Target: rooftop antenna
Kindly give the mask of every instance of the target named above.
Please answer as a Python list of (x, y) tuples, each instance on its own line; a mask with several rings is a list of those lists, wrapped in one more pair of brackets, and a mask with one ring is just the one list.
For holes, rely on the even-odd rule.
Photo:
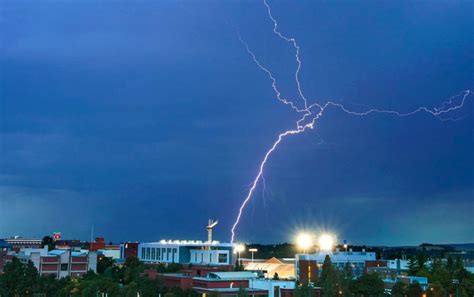
[(214, 227), (218, 224), (218, 220), (215, 220), (215, 221), (211, 219), (209, 219), (207, 227), (208, 235), (208, 242), (211, 243), (212, 243), (212, 231)]

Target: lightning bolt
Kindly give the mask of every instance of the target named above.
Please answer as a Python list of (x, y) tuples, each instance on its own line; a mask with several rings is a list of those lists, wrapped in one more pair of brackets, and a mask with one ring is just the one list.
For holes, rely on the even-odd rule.
[[(452, 97), (437, 108), (430, 108), (422, 106), (405, 113), (394, 110), (389, 110), (373, 108), (369, 108), (363, 111), (354, 111), (337, 102), (329, 101), (323, 104), (315, 103), (308, 105), (309, 100), (307, 99), (302, 90), (299, 76), (302, 65), (300, 57), (300, 47), (295, 38), (284, 35), (278, 28), (278, 23), (276, 19), (273, 15), (270, 7), (266, 0), (263, 0), (269, 18), (273, 23), (273, 33), (281, 39), (291, 44), (295, 50), (295, 54), (296, 68), (294, 76), (297, 88), (298, 97), (303, 101), (303, 108), (299, 107), (294, 101), (283, 97), (278, 87), (277, 80), (269, 68), (264, 66), (257, 58), (255, 54), (239, 34), (239, 39), (254, 62), (259, 69), (266, 73), (271, 82), (271, 85), (278, 101), (288, 106), (301, 116), (295, 123), (295, 128), (280, 133), (274, 142), (265, 154), (263, 159), (260, 163), (257, 173), (246, 196), (240, 205), (237, 216), (231, 229), (231, 243), (235, 241), (236, 229), (239, 224), (244, 210), (248, 203), (252, 198), (257, 186), (263, 177), (265, 166), (272, 154), (282, 142), (287, 137), (300, 134), (308, 130), (312, 130), (327, 108), (333, 107), (338, 109), (347, 114), (355, 116), (367, 116), (373, 114), (386, 114), (398, 117), (405, 117), (424, 112), (429, 114), (443, 121), (452, 120), (454, 121), (459, 119), (447, 118), (442, 118), (441, 116), (463, 108), (467, 99), (473, 92), (469, 90), (464, 91), (459, 94)], [(462, 96), (458, 104), (453, 104), (454, 100)], [(307, 121), (308, 117), (311, 120)]]

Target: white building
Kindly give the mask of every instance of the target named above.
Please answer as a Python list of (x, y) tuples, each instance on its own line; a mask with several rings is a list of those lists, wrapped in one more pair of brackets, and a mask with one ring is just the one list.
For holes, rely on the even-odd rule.
[(188, 264), (211, 265), (230, 265), (234, 264), (233, 255), (233, 251), (234, 245), (230, 243), (221, 243), (217, 241), (210, 242), (178, 240), (162, 240), (158, 242), (140, 243), (138, 247), (138, 256), (139, 260), (148, 263), (171, 263)]
[[(262, 279), (251, 279), (249, 282), (249, 287), (252, 288), (257, 289), (264, 290), (268, 291), (268, 297), (275, 297), (282, 296), (281, 292), (282, 288), (283, 290), (287, 289), (292, 290), (295, 288), (295, 281), (282, 280)], [(276, 293), (279, 295), (275, 296), (275, 294)]]
[(82, 276), (90, 270), (96, 272), (97, 266), (97, 252), (65, 250), (65, 249), (48, 251), (48, 247), (43, 248), (28, 248), (22, 249), (17, 253), (13, 252), (8, 254), (9, 256), (18, 258), (23, 263), (27, 264), (30, 260), (37, 269), (40, 275), (53, 276), (59, 279), (67, 276), (74, 277)]

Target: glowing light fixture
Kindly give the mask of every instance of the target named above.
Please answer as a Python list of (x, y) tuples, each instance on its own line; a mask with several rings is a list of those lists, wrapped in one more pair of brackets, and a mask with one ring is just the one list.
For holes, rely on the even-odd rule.
[(307, 252), (305, 251), (313, 245), (313, 240), (311, 235), (307, 233), (301, 233), (297, 236), (296, 241), (298, 247), (302, 249), (305, 254)]
[(334, 239), (332, 235), (328, 234), (322, 234), (319, 238), (319, 246), (321, 250), (326, 251), (331, 251), (334, 245)]
[(234, 250), (235, 252), (240, 254), (241, 253), (245, 251), (245, 245), (241, 244), (237, 244), (239, 245), (236, 245)]

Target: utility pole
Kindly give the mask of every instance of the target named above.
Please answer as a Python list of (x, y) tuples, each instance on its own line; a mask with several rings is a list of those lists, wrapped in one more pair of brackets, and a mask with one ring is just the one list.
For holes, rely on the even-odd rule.
[(459, 287), (459, 280), (457, 279), (453, 279), (453, 283), (456, 287), (456, 297), (459, 297), (459, 291), (458, 293)]
[(251, 263), (254, 263), (254, 253), (259, 251), (257, 250), (259, 249), (254, 248), (250, 248), (249, 250), (251, 253)]

